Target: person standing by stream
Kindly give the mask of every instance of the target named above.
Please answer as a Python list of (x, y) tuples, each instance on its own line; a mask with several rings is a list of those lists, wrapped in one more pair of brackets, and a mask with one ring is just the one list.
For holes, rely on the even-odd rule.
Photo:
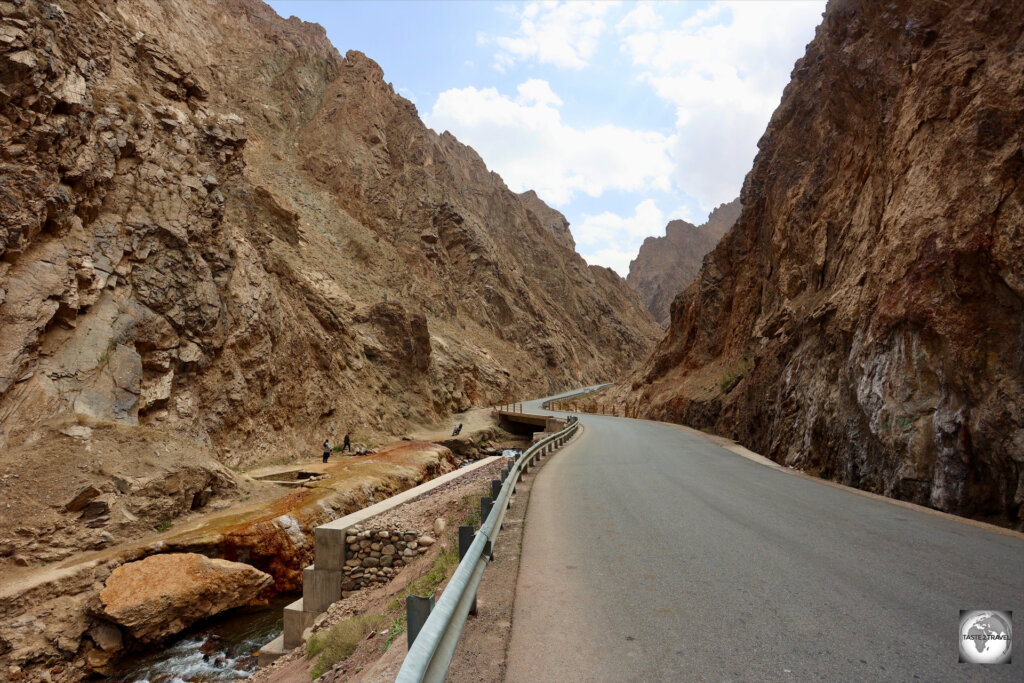
[(351, 453), (352, 450), (350, 438), (350, 432), (346, 432), (344, 437), (343, 446), (340, 452), (344, 452), (347, 450)]
[(323, 444), (323, 463), (327, 463), (331, 452), (329, 442), (326, 438)]

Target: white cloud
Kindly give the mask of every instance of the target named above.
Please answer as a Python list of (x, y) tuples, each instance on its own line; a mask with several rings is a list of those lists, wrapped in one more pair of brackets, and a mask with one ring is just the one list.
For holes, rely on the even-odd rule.
[(576, 241), (581, 245), (604, 245), (614, 240), (622, 239), (636, 241), (642, 241), (645, 237), (662, 233), (665, 225), (664, 215), (658, 208), (653, 200), (646, 199), (635, 206), (633, 217), (623, 217), (608, 211), (595, 215), (585, 215), (579, 227), (573, 230)]
[(707, 217), (705, 214), (704, 218), (699, 218), (697, 213), (694, 212), (693, 208), (685, 204), (682, 204), (669, 212), (667, 215), (668, 220), (666, 222), (677, 219), (685, 221), (694, 225), (699, 225), (706, 222)]
[(623, 37), (623, 48), (642, 71), (641, 80), (651, 85), (658, 95), (676, 105), (677, 131), (672, 152), (676, 167), (674, 179), (678, 187), (696, 198), (704, 210), (736, 197), (756, 152), (756, 144), (778, 104), (796, 58), (802, 56), (824, 9), (824, 2), (734, 2), (723, 1), (700, 11), (679, 25), (661, 30), (638, 28)]
[(647, 199), (636, 205), (633, 215), (624, 217), (608, 211), (595, 215), (585, 215), (579, 226), (574, 226), (572, 231), (581, 255), (590, 263), (611, 267), (624, 277), (628, 274), (629, 262), (635, 257), (640, 245), (645, 237), (664, 234), (665, 216), (653, 200)]
[(609, 190), (639, 191), (670, 190), (672, 138), (659, 133), (608, 125), (582, 130), (563, 124), (559, 110), (563, 102), (544, 80), (531, 79), (517, 86), (518, 96), (514, 99), (504, 95), (494, 88), (477, 89), (472, 87), (447, 90), (441, 94), (425, 120), (435, 131), (448, 130), (465, 143), (473, 147), (514, 191), (533, 189), (545, 200), (556, 205), (566, 205), (577, 192), (596, 197)]
[(520, 62), (535, 61), (542, 64), (551, 64), (560, 68), (579, 69), (586, 67), (595, 51), (600, 37), (606, 26), (604, 19), (605, 13), (619, 3), (609, 2), (558, 2), (530, 3), (520, 11), (513, 10), (512, 14), (519, 20), (518, 30), (512, 35), (504, 36), (478, 35), (478, 43), (496, 45), (498, 49), (494, 56), (494, 65), (500, 72)]
[(553, 92), (548, 82), (540, 79), (530, 79), (516, 87), (519, 94), (519, 102), (524, 103), (528, 103), (532, 102), (538, 105), (551, 105), (557, 107), (563, 104), (562, 100)]
[(653, 8), (652, 3), (648, 2), (641, 2), (631, 11), (616, 25), (616, 29), (620, 32), (653, 30), (659, 28), (663, 23), (661, 17), (657, 15)]
[(589, 265), (598, 265), (611, 268), (619, 275), (624, 278), (629, 274), (629, 263), (637, 257), (638, 247), (636, 248), (627, 249), (605, 248), (590, 252), (585, 251), (580, 253)]

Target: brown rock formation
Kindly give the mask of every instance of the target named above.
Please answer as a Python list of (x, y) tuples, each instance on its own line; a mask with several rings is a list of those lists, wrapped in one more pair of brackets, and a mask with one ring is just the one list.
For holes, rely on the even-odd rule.
[(670, 320), (670, 307), (673, 299), (692, 282), (700, 270), (704, 256), (713, 249), (723, 235), (735, 222), (740, 213), (741, 207), (739, 198), (714, 209), (704, 224), (696, 226), (682, 220), (674, 220), (667, 223), (665, 237), (649, 237), (645, 239), (635, 259), (631, 260), (627, 282), (639, 295), (643, 303), (662, 326), (667, 327)]
[(518, 195), (530, 216), (531, 222), (535, 217), (539, 224), (557, 238), (562, 245), (571, 250), (575, 250), (575, 243), (569, 228), (569, 223), (563, 214), (545, 204), (532, 189)]
[(140, 561), (124, 564), (111, 573), (99, 594), (104, 616), (125, 628), (139, 642), (156, 642), (183, 630), (193, 623), (231, 608), (249, 604), (272, 580), (270, 576), (245, 564), (190, 553), (153, 555)]
[[(100, 483), (110, 472), (84, 479), (68, 442), (77, 438), (53, 428), (120, 425), (145, 436), (122, 436), (124, 465), (133, 476), (150, 476), (162, 466), (146, 466), (151, 452), (162, 462), (208, 460), (192, 478), (204, 487), (232, 488), (221, 464), (240, 466), (306, 452), (327, 436), (356, 429), (364, 438), (390, 436), (474, 405), (608, 378), (627, 368), (654, 344), (656, 327), (625, 283), (605, 270), (588, 266), (574, 251), (564, 218), (532, 194), (514, 195), (481, 159), (449, 134), (437, 135), (421, 123), (414, 107), (385, 84), (379, 66), (358, 52), (344, 58), (328, 43), (322, 27), (283, 19), (257, 0), (104, 3), (94, 0), (0, 2), (0, 448), (9, 486), (18, 496), (15, 475), (28, 478), (31, 469), (51, 466), (53, 488), (46, 492), (64, 507), (81, 487)], [(27, 539), (66, 525), (63, 520), (18, 519)], [(0, 566), (13, 554), (0, 525)], [(103, 498), (89, 503), (101, 527)], [(137, 448), (139, 441), (163, 442), (173, 448)], [(88, 452), (95, 444), (73, 442), (73, 453)]]
[(629, 400), (649, 415), (716, 429), (777, 460), (848, 484), (957, 513), (1019, 524), (1024, 494), (1024, 142), (1024, 4), (989, 1), (875, 3), (833, 0), (767, 129), (741, 195), (744, 210), (736, 224), (706, 260), (697, 281), (673, 302), (670, 331), (635, 380)]

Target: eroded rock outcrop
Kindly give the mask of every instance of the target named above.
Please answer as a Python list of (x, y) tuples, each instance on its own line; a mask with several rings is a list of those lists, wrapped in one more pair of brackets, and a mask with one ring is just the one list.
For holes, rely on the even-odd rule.
[(0, 446), (23, 444), (44, 419), (72, 414), (188, 435), (231, 464), (259, 461), (284, 449), (305, 448), (308, 434), (362, 426), (367, 432), (392, 432), (479, 403), (606, 378), (624, 370), (649, 350), (657, 330), (623, 282), (588, 267), (575, 252), (565, 219), (532, 193), (513, 194), (470, 148), (424, 127), (411, 103), (396, 95), (376, 63), (359, 53), (338, 54), (320, 27), (282, 18), (257, 0), (171, 3), (19, 0), (2, 4), (0, 116), (0, 326)]
[(219, 559), (212, 559), (193, 553), (153, 555), (142, 560), (121, 565), (110, 574), (99, 596), (104, 616), (127, 630), (133, 638), (143, 643), (160, 641), (183, 630), (193, 623), (231, 608), (249, 604), (273, 580), (270, 576), (246, 564)]
[(692, 282), (700, 270), (704, 256), (713, 249), (723, 235), (735, 222), (742, 209), (739, 198), (715, 208), (710, 214), (707, 221), (698, 227), (682, 220), (674, 220), (667, 223), (665, 237), (649, 237), (645, 239), (635, 259), (630, 262), (627, 282), (639, 295), (643, 303), (662, 326), (667, 327), (670, 320), (670, 307), (673, 299)]
[(1024, 82), (1024, 4), (996, 2), (868, 2), (833, 0), (759, 144), (760, 151), (743, 187), (741, 217), (706, 260), (697, 280), (673, 302), (671, 327), (650, 361), (634, 378), (628, 400), (650, 416), (686, 422), (726, 434), (780, 462), (865, 489), (967, 515), (1020, 525), (1024, 488)]
[[(239, 478), (229, 469), (312, 455), (323, 438), (352, 432), (361, 440), (385, 443), (406, 430), (492, 400), (533, 395), (613, 376), (644, 355), (654, 343), (657, 327), (622, 280), (604, 269), (591, 268), (574, 252), (564, 219), (535, 197), (513, 194), (470, 148), (424, 127), (411, 103), (396, 95), (375, 63), (359, 53), (339, 54), (320, 27), (277, 15), (259, 0), (103, 2), (99, 0), (11, 0), (0, 2), (0, 488), (7, 514), (0, 515), (0, 573), (31, 583), (34, 563), (67, 561), (70, 553), (107, 549), (168, 526), (190, 511), (225, 507), (239, 497)], [(40, 666), (82, 656), (82, 594), (92, 583), (75, 581), (61, 602), (38, 586), (36, 604), (5, 592), (0, 659)], [(291, 570), (308, 552), (297, 540), (316, 516), (255, 524), (259, 542), (291, 531), (295, 545), (263, 543), (267, 553), (282, 553), (282, 585), (295, 588)], [(412, 467), (403, 476), (369, 475), (365, 492), (336, 502), (339, 509), (424, 476)]]

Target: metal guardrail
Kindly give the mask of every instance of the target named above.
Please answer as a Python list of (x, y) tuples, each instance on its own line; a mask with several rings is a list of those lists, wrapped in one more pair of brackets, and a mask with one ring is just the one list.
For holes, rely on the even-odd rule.
[(612, 385), (614, 383), (606, 383), (589, 387), (578, 391), (547, 399), (542, 404), (542, 408), (548, 410), (551, 404), (578, 398), (582, 397), (595, 392), (599, 391)]
[[(541, 440), (522, 452), (508, 472), (502, 471), (504, 478), (501, 488), (492, 501), (490, 510), (443, 592), (413, 641), (395, 683), (439, 682), (444, 680), (468, 615), (475, 604), (477, 589), (499, 531), (516, 484), (535, 459), (552, 448), (560, 446), (575, 433), (579, 425), (578, 419), (572, 416), (566, 428)], [(490, 499), (482, 498), (484, 509)]]

